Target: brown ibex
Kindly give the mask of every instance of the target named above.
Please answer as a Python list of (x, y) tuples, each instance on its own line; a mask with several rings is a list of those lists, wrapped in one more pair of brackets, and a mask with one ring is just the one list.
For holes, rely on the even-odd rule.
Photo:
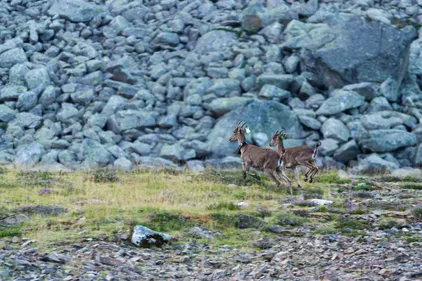
[[(260, 170), (262, 170), (275, 182), (278, 188), (282, 184), (277, 177), (278, 165), (280, 157), (279, 153), (271, 149), (258, 147), (258, 146), (246, 143), (246, 139), (245, 134), (247, 129), (245, 128), (246, 124), (239, 122), (232, 135), (229, 139), (230, 142), (234, 142), (237, 141), (239, 145), (238, 150), (240, 151), (242, 162), (243, 178), (247, 178), (246, 177), (249, 171), (250, 167)], [(286, 182), (289, 182), (287, 177), (280, 175)]]
[[(305, 173), (304, 182), (308, 181), (309, 176), (309, 182), (312, 183), (314, 177), (319, 170), (315, 163), (317, 156), (317, 149), (321, 144), (319, 141), (316, 145), (315, 149), (305, 145), (288, 148), (284, 148), (283, 139), (288, 135), (282, 131), (278, 131), (273, 135), (269, 145), (272, 147), (277, 145), (277, 151), (280, 155), (280, 161), (279, 165), (281, 170), (282, 176), (287, 177), (285, 173), (285, 169), (288, 168), (295, 169), (295, 176), (299, 189), (301, 186), (299, 179), (299, 166), (304, 166), (310, 169)], [(288, 179), (290, 182), (291, 183), (290, 179)]]

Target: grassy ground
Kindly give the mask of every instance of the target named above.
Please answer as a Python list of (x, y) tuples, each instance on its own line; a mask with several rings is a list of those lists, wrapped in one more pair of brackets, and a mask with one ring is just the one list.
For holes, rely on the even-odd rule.
[[(138, 170), (128, 173), (118, 173), (107, 171), (64, 173), (28, 172), (0, 169), (0, 218), (17, 213), (23, 213), (31, 217), (30, 221), (11, 228), (0, 225), (0, 238), (18, 236), (34, 240), (39, 247), (47, 249), (65, 243), (80, 241), (87, 239), (99, 239), (112, 240), (123, 234), (129, 234), (134, 225), (142, 224), (155, 230), (165, 232), (174, 236), (180, 241), (190, 238), (186, 230), (198, 225), (215, 233), (215, 239), (206, 242), (210, 244), (224, 244), (246, 248), (253, 247), (251, 242), (261, 237), (279, 235), (268, 230), (269, 226), (279, 225), (283, 231), (295, 231), (302, 226), (316, 234), (342, 233), (348, 235), (360, 235), (372, 227), (367, 222), (356, 219), (361, 215), (368, 213), (368, 209), (348, 209), (345, 202), (351, 191), (365, 199), (365, 194), (377, 188), (377, 184), (364, 178), (351, 180), (340, 178), (335, 171), (322, 173), (314, 184), (302, 183), (305, 187), (300, 191), (295, 188), (295, 197), (290, 196), (285, 188), (278, 188), (264, 177), (260, 180), (250, 178), (246, 180), (241, 180), (241, 171), (221, 172), (210, 170), (201, 173), (185, 172), (170, 170)], [(406, 188), (416, 194), (407, 200), (420, 200), (420, 193), (416, 193), (422, 186), (418, 179), (390, 179), (386, 177), (382, 179), (385, 185), (393, 184), (399, 188)], [(313, 198), (321, 198), (335, 201), (331, 207), (320, 206), (315, 208), (309, 200)], [(401, 223), (386, 216), (384, 220), (386, 225)], [(381, 207), (398, 211), (394, 205)], [(422, 214), (415, 210), (415, 217)], [(237, 204), (241, 202), (247, 202), (241, 206)], [(345, 212), (350, 216), (344, 217)]]

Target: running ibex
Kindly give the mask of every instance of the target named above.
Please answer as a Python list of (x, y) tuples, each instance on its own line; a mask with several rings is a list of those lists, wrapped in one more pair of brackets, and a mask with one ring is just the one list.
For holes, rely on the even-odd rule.
[[(273, 150), (266, 148), (262, 148), (251, 144), (247, 144), (245, 135), (246, 131), (246, 123), (239, 122), (232, 135), (229, 139), (230, 142), (234, 142), (237, 141), (239, 145), (238, 149), (239, 149), (241, 156), (242, 162), (243, 178), (247, 178), (246, 177), (249, 171), (250, 167), (257, 169), (262, 170), (275, 182), (278, 187), (283, 183), (277, 178), (278, 165), (280, 157), (279, 153)], [(282, 178), (288, 182), (287, 176), (285, 179), (281, 174)]]
[[(301, 186), (299, 179), (299, 166), (304, 166), (309, 168), (305, 175), (304, 182), (308, 181), (308, 176), (311, 184), (315, 175), (319, 170), (315, 163), (317, 156), (317, 149), (321, 144), (319, 141), (316, 145), (315, 149), (305, 145), (288, 148), (284, 148), (283, 139), (288, 135), (281, 130), (276, 132), (272, 137), (271, 141), (269, 145), (272, 146), (277, 146), (277, 151), (280, 155), (280, 160), (279, 165), (281, 170), (282, 176), (287, 177), (285, 174), (285, 169), (288, 168), (295, 169), (295, 176), (299, 189)], [(290, 183), (291, 184), (290, 178), (288, 179)]]

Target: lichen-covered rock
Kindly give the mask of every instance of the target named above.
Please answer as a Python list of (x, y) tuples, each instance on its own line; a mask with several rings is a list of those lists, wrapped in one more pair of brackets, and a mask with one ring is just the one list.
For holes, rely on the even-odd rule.
[(221, 116), (234, 109), (241, 107), (247, 103), (252, 100), (250, 98), (242, 97), (233, 97), (231, 98), (218, 98), (213, 100), (209, 105), (210, 110), (217, 116)]

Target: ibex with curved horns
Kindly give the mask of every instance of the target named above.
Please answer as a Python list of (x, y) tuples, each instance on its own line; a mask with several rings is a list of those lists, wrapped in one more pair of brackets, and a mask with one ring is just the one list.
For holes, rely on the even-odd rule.
[[(277, 178), (278, 164), (280, 157), (279, 153), (271, 149), (258, 147), (258, 146), (246, 143), (246, 139), (245, 134), (248, 129), (245, 122), (239, 122), (232, 135), (229, 139), (230, 142), (234, 142), (237, 141), (239, 145), (238, 150), (240, 151), (242, 162), (243, 178), (246, 178), (248, 172), (251, 166), (256, 169), (262, 170), (279, 186), (283, 183)], [(289, 178), (280, 175), (287, 183)]]
[[(288, 168), (295, 169), (295, 176), (299, 189), (301, 186), (299, 179), (299, 166), (304, 166), (309, 168), (305, 175), (304, 182), (308, 181), (308, 176), (311, 184), (315, 175), (319, 169), (315, 164), (317, 156), (317, 149), (321, 144), (319, 141), (316, 145), (315, 149), (305, 145), (288, 148), (284, 148), (283, 139), (288, 135), (281, 130), (275, 133), (272, 137), (271, 141), (269, 145), (271, 146), (277, 146), (277, 151), (280, 155), (280, 159), (279, 166), (280, 166), (282, 175), (287, 178), (285, 174), (285, 169)], [(288, 179), (290, 183), (291, 184), (290, 178)]]

